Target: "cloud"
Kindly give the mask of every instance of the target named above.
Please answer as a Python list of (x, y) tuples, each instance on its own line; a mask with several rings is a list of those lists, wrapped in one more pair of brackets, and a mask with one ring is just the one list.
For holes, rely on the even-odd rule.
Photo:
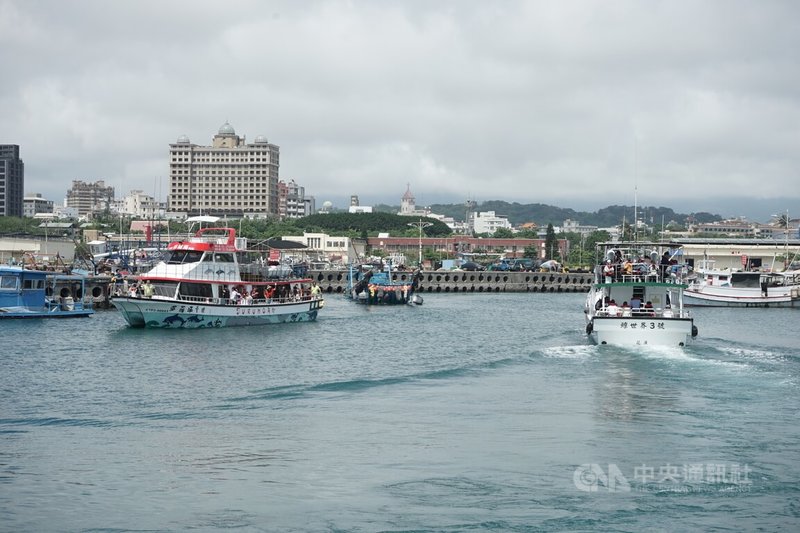
[(409, 182), (416, 197), (461, 203), (467, 198), (553, 203), (566, 206), (632, 203), (635, 188), (643, 202), (676, 207), (714, 196), (709, 205), (753, 196), (798, 205), (800, 117), (800, 67), (794, 55), (800, 47), (799, 6), (789, 2), (471, 2), (319, 2), (197, 1), (0, 1), (0, 68), (13, 73), (0, 88), (0, 104), (8, 111), (0, 123), (0, 142), (20, 144), (26, 165), (26, 189), (60, 199), (73, 179), (106, 179), (120, 195), (134, 188), (148, 191), (168, 174), (168, 144), (185, 133), (197, 144), (207, 144), (226, 119), (250, 139), (262, 134), (281, 147), (281, 178), (295, 180), (318, 199), (361, 197), (362, 202), (398, 202)]

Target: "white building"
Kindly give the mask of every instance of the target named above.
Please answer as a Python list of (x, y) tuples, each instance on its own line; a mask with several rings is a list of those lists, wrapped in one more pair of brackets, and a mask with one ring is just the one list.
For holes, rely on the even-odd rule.
[(492, 234), (498, 229), (502, 228), (511, 229), (512, 227), (506, 216), (498, 215), (493, 211), (489, 211), (485, 212), (480, 212), (472, 214), (470, 224), (473, 232), (477, 234), (481, 234), (485, 233)]
[(132, 190), (129, 194), (122, 198), (119, 204), (119, 212), (126, 215), (138, 218), (150, 219), (160, 217), (160, 212), (159, 205), (153, 197), (145, 194), (140, 190)]
[(341, 236), (332, 236), (322, 233), (305, 233), (301, 236), (283, 236), (282, 240), (297, 242), (303, 244), (308, 248), (307, 252), (311, 254), (316, 254), (334, 262), (339, 261), (346, 264), (355, 261), (359, 255), (363, 255), (364, 249), (356, 250), (355, 244), (349, 237)]
[(407, 190), (401, 199), (401, 207), (398, 214), (404, 216), (426, 216), (429, 214), (429, 210), (424, 208), (418, 210), (415, 203), (415, 198), (410, 190), (410, 184), (407, 185)]
[(577, 233), (585, 236), (590, 234), (598, 230), (598, 226), (586, 225), (582, 225), (578, 222), (570, 219), (566, 219), (563, 224), (562, 231), (569, 233)]
[(192, 144), (187, 136), (183, 135), (174, 144), (170, 144), (170, 174), (168, 211), (182, 215), (253, 216), (278, 216), (279, 147), (268, 142), (264, 136), (257, 136), (252, 144), (246, 143), (245, 137), (237, 135), (233, 127), (227, 121), (214, 136), (211, 147)]

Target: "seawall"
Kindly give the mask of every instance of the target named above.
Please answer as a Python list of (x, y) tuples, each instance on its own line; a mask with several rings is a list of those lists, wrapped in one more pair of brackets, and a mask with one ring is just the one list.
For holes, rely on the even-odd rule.
[[(423, 271), (419, 291), (425, 293), (509, 292), (547, 292), (551, 293), (574, 292), (587, 292), (590, 287), (593, 276), (589, 273), (518, 272), (486, 271), (482, 272), (452, 271)], [(309, 271), (308, 276), (319, 284), (325, 294), (344, 292), (347, 282), (347, 271), (324, 270), (322, 271)], [(398, 281), (409, 279), (413, 272), (407, 271), (391, 273), (393, 280)]]

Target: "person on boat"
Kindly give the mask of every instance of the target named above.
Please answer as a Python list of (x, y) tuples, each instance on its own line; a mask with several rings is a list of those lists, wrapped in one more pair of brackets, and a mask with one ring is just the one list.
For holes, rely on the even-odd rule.
[(310, 289), (311, 295), (311, 297), (315, 299), (320, 297), (321, 292), (321, 288), (320, 287), (317, 283), (316, 281), (312, 281), (311, 290)]
[(615, 269), (610, 260), (607, 260), (605, 265), (603, 268), (603, 274), (605, 278), (605, 283), (612, 283), (613, 281)]
[(622, 270), (623, 276), (631, 276), (633, 273), (633, 265), (630, 260), (631, 259), (626, 258), (622, 266)]
[(154, 289), (149, 279), (147, 279), (142, 286), (142, 293), (145, 298), (152, 298), (152, 297), (154, 293)]
[(665, 251), (662, 256), (660, 261), (660, 265), (661, 273), (662, 280), (667, 280), (669, 270), (671, 263), (669, 251)]
[(646, 316), (650, 316), (651, 317), (655, 316), (655, 314), (653, 306), (651, 301), (647, 301), (644, 307), (645, 313)]
[(641, 309), (641, 301), (639, 297), (635, 296), (631, 299), (630, 303), (631, 311), (632, 315), (636, 315), (640, 313)]
[(666, 318), (671, 318), (674, 316), (670, 305), (668, 304), (667, 304), (664, 309), (662, 313), (662, 316)]
[(240, 293), (237, 288), (238, 287), (233, 287), (230, 293), (230, 299), (234, 305), (237, 305), (240, 301), (242, 297)]
[(616, 303), (614, 299), (611, 299), (607, 307), (607, 310), (608, 316), (619, 316), (620, 314), (620, 310)]
[(137, 296), (137, 285), (134, 283), (129, 286), (129, 297), (134, 298)]
[(630, 306), (627, 301), (624, 301), (621, 308), (621, 316), (626, 317), (630, 317), (631, 315), (631, 310)]

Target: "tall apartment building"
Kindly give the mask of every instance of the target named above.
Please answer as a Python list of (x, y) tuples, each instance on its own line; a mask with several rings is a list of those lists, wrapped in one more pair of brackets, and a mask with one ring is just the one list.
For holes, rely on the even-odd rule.
[(300, 218), (312, 213), (307, 210), (307, 203), (305, 200), (305, 191), (304, 187), (300, 186), (292, 179), (286, 186), (285, 209), (285, 218)]
[(19, 145), (0, 145), (0, 216), (11, 216), (22, 217), (24, 213), (23, 205), (24, 191), (24, 164), (19, 155)]
[(110, 186), (106, 186), (103, 180), (90, 183), (79, 180), (73, 180), (71, 189), (68, 189), (65, 203), (66, 207), (73, 208), (77, 210), (79, 216), (84, 216), (96, 211), (101, 211), (110, 207), (114, 200), (114, 188)]
[(278, 215), (279, 147), (268, 142), (264, 136), (258, 135), (253, 143), (247, 144), (244, 136), (239, 136), (227, 121), (213, 138), (211, 146), (202, 146), (191, 143), (188, 137), (184, 135), (178, 138), (176, 143), (170, 145), (170, 174), (168, 210), (171, 214), (191, 216), (202, 214), (221, 216), (259, 216)]

